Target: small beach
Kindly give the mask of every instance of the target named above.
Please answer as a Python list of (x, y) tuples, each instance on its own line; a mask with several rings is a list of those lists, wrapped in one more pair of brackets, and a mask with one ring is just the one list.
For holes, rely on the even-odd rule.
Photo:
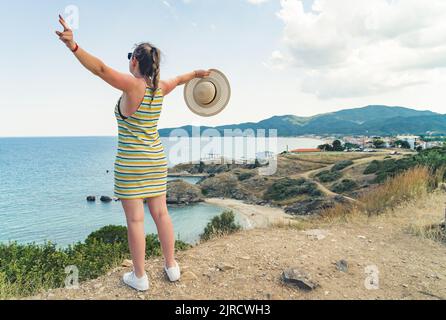
[(205, 201), (206, 203), (222, 207), (233, 211), (241, 216), (243, 221), (243, 226), (245, 229), (262, 228), (266, 228), (275, 224), (288, 224), (293, 222), (293, 216), (286, 214), (282, 209), (269, 206), (264, 206), (244, 203), (243, 201), (225, 198), (207, 198)]

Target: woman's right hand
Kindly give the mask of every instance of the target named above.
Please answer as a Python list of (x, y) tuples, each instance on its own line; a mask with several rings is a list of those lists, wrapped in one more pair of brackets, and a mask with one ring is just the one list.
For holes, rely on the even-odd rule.
[(209, 70), (196, 70), (195, 73), (196, 78), (203, 78), (207, 76), (209, 76), (211, 71)]

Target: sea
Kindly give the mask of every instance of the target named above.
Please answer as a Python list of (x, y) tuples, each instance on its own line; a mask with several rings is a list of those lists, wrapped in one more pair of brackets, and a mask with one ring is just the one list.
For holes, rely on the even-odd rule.
[[(101, 202), (98, 198), (103, 195), (113, 197), (113, 184), (114, 162), (117, 149), (117, 136), (108, 137), (26, 137), (0, 138), (0, 242), (36, 243), (40, 244), (49, 241), (63, 247), (84, 240), (92, 232), (106, 225), (126, 225), (121, 201)], [(168, 206), (169, 212), (172, 219), (176, 238), (192, 244), (197, 242), (206, 225), (213, 217), (222, 213), (224, 208), (204, 203), (185, 206)], [(228, 145), (228, 141), (212, 142), (213, 146), (209, 147), (209, 139), (191, 138), (179, 141), (168, 138), (161, 138), (170, 166), (187, 161), (196, 161), (211, 154), (219, 154), (233, 156), (238, 152), (216, 150), (218, 145)], [(321, 140), (310, 138), (295, 137), (297, 138), (277, 138), (274, 144), (274, 153), (295, 148), (313, 148), (320, 144)], [(156, 227), (152, 219), (147, 205), (145, 205), (146, 218), (145, 223), (146, 233), (157, 233)], [(96, 202), (87, 202), (86, 197), (94, 194), (97, 198)], [(243, 224), (244, 219), (235, 211), (237, 222)], [(199, 178), (183, 178), (190, 183), (196, 183)], [(272, 151), (266, 146), (255, 151)], [(199, 148), (194, 147), (198, 143), (192, 139), (199, 139)], [(201, 150), (195, 153), (194, 149)]]

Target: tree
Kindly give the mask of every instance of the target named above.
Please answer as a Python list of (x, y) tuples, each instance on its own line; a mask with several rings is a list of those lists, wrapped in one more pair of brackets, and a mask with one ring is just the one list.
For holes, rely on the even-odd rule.
[(347, 149), (356, 149), (360, 148), (360, 145), (352, 143), (351, 143), (348, 142), (344, 144), (344, 148)]
[(326, 151), (333, 151), (333, 149), (332, 145), (328, 144), (321, 144), (323, 145), (319, 145), (318, 148), (319, 150)]
[(385, 147), (385, 143), (382, 139), (376, 138), (374, 139), (373, 140), (373, 144), (375, 147), (376, 148), (383, 148)]
[(396, 147), (406, 149), (411, 149), (411, 147), (409, 143), (407, 141), (403, 140), (396, 140), (398, 141), (394, 141), (396, 142), (394, 143)]
[(340, 140), (334, 140), (332, 146), (333, 144), (333, 151), (343, 151), (344, 149)]

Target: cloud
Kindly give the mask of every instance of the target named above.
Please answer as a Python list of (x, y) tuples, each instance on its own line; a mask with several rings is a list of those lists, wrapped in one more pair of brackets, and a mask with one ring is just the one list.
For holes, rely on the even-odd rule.
[(270, 1), (268, 0), (246, 0), (250, 3), (256, 5), (257, 5)]
[(271, 68), (280, 69), (292, 67), (297, 68), (303, 91), (325, 98), (363, 96), (396, 90), (416, 84), (429, 82), (430, 77), (435, 70), (446, 67), (446, 22), (446, 0), (428, 0), (424, 1), (412, 0), (315, 0), (311, 10), (305, 10), (301, 0), (280, 0), (281, 9), (276, 15), (284, 24), (283, 38), (284, 50), (273, 52), (269, 61), (264, 64)]

